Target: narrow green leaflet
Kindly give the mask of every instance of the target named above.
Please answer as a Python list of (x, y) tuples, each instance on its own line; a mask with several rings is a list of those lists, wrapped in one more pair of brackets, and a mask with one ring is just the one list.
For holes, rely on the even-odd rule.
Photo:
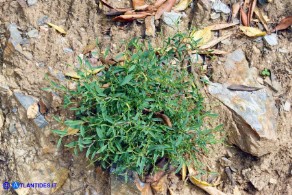
[(127, 84), (132, 80), (133, 76), (132, 74), (128, 75), (127, 75), (121, 83), (120, 85), (122, 86), (126, 84)]

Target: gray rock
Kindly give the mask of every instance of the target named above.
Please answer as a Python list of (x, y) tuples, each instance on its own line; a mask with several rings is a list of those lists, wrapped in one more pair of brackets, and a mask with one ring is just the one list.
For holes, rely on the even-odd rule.
[(64, 53), (73, 53), (74, 51), (70, 48), (63, 48)]
[(178, 24), (180, 20), (183, 15), (184, 14), (173, 12), (164, 12), (162, 16), (162, 20), (168, 25), (173, 27), (177, 25)]
[(273, 46), (278, 45), (278, 38), (276, 33), (271, 33), (273, 34), (267, 35), (264, 36), (264, 40), (270, 45)]
[(21, 35), (21, 33), (18, 29), (18, 26), (14, 23), (8, 25), (8, 29), (10, 33), (10, 39), (9, 39), (11, 43), (12, 43), (14, 47), (19, 44), (22, 44), (24, 40), (23, 39)]
[(230, 13), (231, 11), (229, 7), (225, 4), (220, 1), (222, 0), (214, 0), (212, 5), (212, 9), (216, 11), (217, 12), (222, 12), (226, 14)]
[(225, 157), (223, 157), (219, 160), (221, 165), (227, 167), (227, 166), (231, 166), (232, 165), (232, 161), (231, 161)]
[(15, 124), (15, 121), (11, 122), (10, 121), (9, 128), (10, 129), (8, 129), (10, 133), (13, 133), (17, 131)]
[[(36, 102), (37, 102), (37, 99), (31, 96), (25, 95), (19, 92), (14, 92), (14, 94), (19, 103), (27, 110), (29, 106), (30, 106)], [(39, 111), (37, 115), (38, 117), (34, 119), (33, 118), (34, 123), (40, 128), (42, 128), (48, 125), (48, 123), (44, 117)]]
[(40, 26), (45, 25), (48, 21), (49, 17), (45, 15), (46, 16), (43, 16), (37, 20), (37, 24)]
[(233, 119), (236, 125), (237, 129), (231, 129), (232, 132), (230, 133), (229, 140), (231, 143), (236, 145), (244, 151), (256, 156), (261, 156), (268, 153), (275, 148), (274, 144), (276, 140), (277, 136), (276, 132), (277, 126), (277, 109), (274, 101), (271, 95), (269, 95), (265, 89), (260, 90), (252, 92), (240, 91), (231, 91), (227, 89), (228, 85), (224, 85), (217, 83), (211, 83), (208, 88), (209, 92), (218, 99), (233, 112)]
[[(291, 104), (290, 101), (286, 101), (283, 107), (284, 111), (289, 112), (290, 112), (291, 108)], [(0, 125), (0, 127), (1, 127), (1, 126)]]
[(32, 29), (34, 30), (30, 30), (27, 34), (30, 38), (38, 38), (39, 34), (37, 29)]
[(27, 2), (28, 6), (32, 6), (36, 4), (37, 2), (37, 0), (27, 0)]
[(246, 60), (244, 52), (240, 49), (238, 49), (233, 52), (227, 55), (227, 58), (224, 64), (224, 68), (226, 73), (228, 76), (227, 80), (223, 82), (231, 85), (234, 84), (246, 85), (247, 86), (260, 87), (256, 79), (258, 74), (258, 72), (256, 68), (249, 68), (249, 65), (247, 60)]

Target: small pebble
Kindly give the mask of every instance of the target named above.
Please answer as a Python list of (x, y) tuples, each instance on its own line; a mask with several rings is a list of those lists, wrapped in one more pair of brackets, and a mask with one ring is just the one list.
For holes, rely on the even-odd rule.
[(49, 17), (45, 15), (46, 16), (43, 16), (37, 20), (37, 24), (40, 26), (45, 25), (48, 21)]
[(31, 38), (38, 38), (38, 34), (39, 36), (38, 31), (39, 30), (34, 29), (30, 31), (26, 34)]
[(70, 48), (63, 48), (64, 53), (70, 53), (75, 52)]
[(291, 108), (291, 103), (288, 101), (286, 101), (283, 107), (284, 111), (289, 112), (290, 112)]
[(278, 38), (276, 33), (271, 33), (273, 34), (267, 35), (264, 36), (264, 40), (270, 45), (273, 46), (278, 45)]
[(32, 6), (36, 4), (37, 2), (37, 0), (27, 0), (27, 2), (28, 6)]

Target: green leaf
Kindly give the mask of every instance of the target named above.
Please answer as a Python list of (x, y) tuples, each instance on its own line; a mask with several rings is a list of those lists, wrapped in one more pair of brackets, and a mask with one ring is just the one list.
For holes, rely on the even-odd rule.
[(52, 132), (61, 136), (63, 136), (67, 135), (67, 131), (61, 130), (52, 130)]
[(132, 80), (133, 76), (132, 74), (128, 75), (127, 75), (121, 83), (120, 85), (122, 86), (126, 84), (127, 84)]
[(65, 125), (70, 126), (70, 127), (80, 125), (84, 123), (84, 121), (80, 120), (66, 120), (65, 123)]

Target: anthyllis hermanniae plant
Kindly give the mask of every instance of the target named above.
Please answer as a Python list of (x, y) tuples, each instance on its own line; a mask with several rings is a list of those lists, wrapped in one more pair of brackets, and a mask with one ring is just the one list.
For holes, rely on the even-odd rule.
[[(187, 35), (179, 33), (165, 41), (161, 48), (153, 48), (150, 43), (146, 43), (138, 39), (134, 39), (128, 43), (123, 55), (124, 61), (115, 65), (107, 66), (97, 75), (89, 74), (81, 68), (77, 71), (80, 76), (75, 90), (71, 90), (63, 86), (53, 83), (54, 88), (64, 96), (64, 108), (74, 111), (75, 117), (60, 122), (67, 128), (53, 131), (60, 136), (58, 144), (64, 143), (66, 147), (73, 149), (75, 154), (85, 150), (87, 158), (94, 162), (98, 161), (104, 169), (114, 166), (117, 174), (125, 173), (129, 170), (142, 175), (151, 168), (155, 168), (155, 163), (163, 157), (167, 158), (169, 163), (179, 169), (184, 164), (197, 162), (197, 155), (207, 150), (207, 145), (215, 142), (214, 133), (215, 129), (207, 129), (203, 123), (203, 119), (211, 114), (205, 111), (203, 105), (203, 99), (193, 81), (193, 76), (188, 71), (190, 63), (188, 51), (196, 49), (196, 43), (189, 40)], [(94, 69), (88, 62), (80, 60), (87, 69)], [(72, 135), (72, 129), (77, 133)]]

